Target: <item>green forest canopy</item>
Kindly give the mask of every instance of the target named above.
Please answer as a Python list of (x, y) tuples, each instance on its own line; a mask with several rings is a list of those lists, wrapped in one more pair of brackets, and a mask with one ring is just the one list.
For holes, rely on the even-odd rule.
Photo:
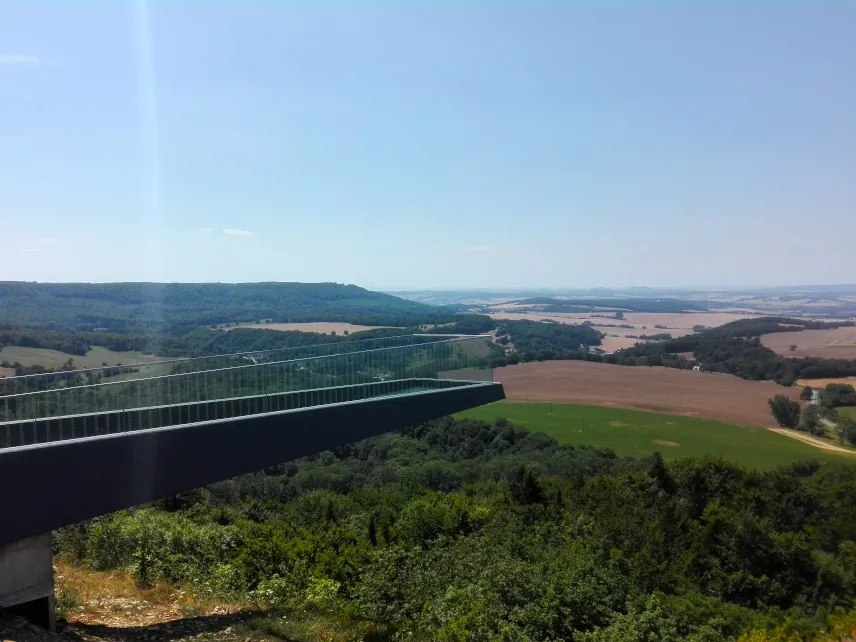
[(112, 283), (102, 284), (80, 283), (67, 284), (53, 283), (0, 282), (0, 318), (4, 323), (45, 330), (74, 331), (108, 330), (115, 331), (161, 331), (172, 328), (236, 322), (253, 322), (263, 318), (279, 322), (337, 321), (371, 325), (406, 326), (431, 323), (443, 323), (452, 320), (452, 314), (442, 309), (349, 285), (330, 283), (281, 283), (277, 282), (233, 284), (223, 283)]
[(825, 629), (829, 615), (852, 606), (856, 591), (856, 467), (808, 462), (769, 472), (752, 472), (716, 457), (692, 458), (667, 463), (657, 455), (644, 459), (620, 459), (609, 451), (559, 445), (548, 436), (526, 432), (499, 418), (492, 424), (444, 419), (214, 485), (137, 510), (126, 511), (61, 530), (54, 539), (62, 557), (101, 570), (118, 568), (132, 571), (143, 585), (161, 579), (213, 598), (251, 600), (291, 610), (290, 619), (308, 608), (334, 613), (358, 626), (372, 623), (373, 640), (484, 640), (608, 642), (645, 640), (707, 642), (735, 640), (743, 630), (780, 628), (806, 642)]

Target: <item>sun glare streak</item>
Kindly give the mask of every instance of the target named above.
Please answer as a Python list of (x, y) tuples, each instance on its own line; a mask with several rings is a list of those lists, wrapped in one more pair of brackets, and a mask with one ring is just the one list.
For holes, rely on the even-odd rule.
[[(163, 258), (164, 226), (161, 198), (161, 170), (155, 68), (149, 7), (147, 0), (132, 0), (130, 6), (136, 64), (139, 125), (142, 159), (141, 185), (143, 198), (142, 208), (143, 232), (143, 260), (146, 280), (163, 281), (166, 270)], [(163, 325), (163, 285), (153, 284), (146, 294), (150, 319), (156, 325)], [(155, 478), (152, 474), (157, 458), (151, 453), (142, 454), (137, 460), (142, 468), (134, 473), (138, 483), (150, 483)]]
[(146, 273), (149, 278), (162, 274), (164, 270), (163, 257), (163, 216), (161, 204), (161, 177), (159, 129), (155, 69), (149, 5), (147, 0), (134, 0), (130, 3), (133, 28), (137, 78), (137, 90), (140, 136), (143, 156), (141, 181), (143, 194), (143, 211)]

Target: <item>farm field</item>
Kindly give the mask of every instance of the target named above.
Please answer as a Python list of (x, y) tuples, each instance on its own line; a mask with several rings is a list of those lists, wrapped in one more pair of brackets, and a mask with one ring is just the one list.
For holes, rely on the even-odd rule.
[(691, 456), (717, 455), (755, 469), (770, 469), (810, 459), (856, 463), (856, 457), (826, 451), (763, 428), (737, 425), (704, 419), (585, 405), (504, 401), (464, 412), (456, 416), (487, 421), (502, 417), (526, 429), (547, 434), (562, 443), (612, 449), (620, 456), (643, 457), (659, 451), (665, 460)]
[(848, 418), (856, 421), (856, 407), (839, 407), (837, 410), (837, 414), (841, 417)]
[(798, 379), (795, 385), (802, 386), (809, 386), (813, 388), (825, 388), (827, 385), (835, 383), (846, 384), (852, 385), (856, 388), (856, 377), (843, 377), (839, 378), (806, 379)]
[[(709, 327), (717, 327), (733, 321), (754, 316), (750, 314), (726, 312), (652, 313), (625, 312), (622, 320), (601, 316), (593, 316), (588, 313), (548, 313), (504, 311), (490, 314), (491, 318), (513, 320), (548, 320), (564, 323), (582, 323), (589, 320), (598, 331), (607, 335), (603, 340), (601, 347), (607, 352), (613, 352), (619, 349), (631, 347), (640, 340), (633, 336), (667, 333), (677, 337), (693, 333), (693, 326), (702, 325)], [(628, 325), (632, 328), (607, 327), (616, 325)], [(612, 315), (611, 311), (605, 310), (597, 314)], [(655, 328), (657, 324), (666, 328)]]
[(770, 427), (777, 426), (769, 413), (768, 399), (777, 394), (784, 394), (798, 400), (799, 389), (782, 387), (772, 382), (753, 382), (731, 376), (658, 367), (634, 367), (579, 361), (547, 361), (527, 363), (495, 369), (494, 380), (504, 383), (507, 398), (562, 403), (574, 403), (641, 410), (717, 420), (743, 425)]
[(389, 328), (394, 326), (375, 326), (357, 325), (349, 323), (331, 322), (303, 322), (301, 323), (254, 323), (240, 324), (236, 326), (230, 326), (225, 330), (232, 330), (238, 328), (262, 329), (280, 331), (293, 331), (312, 332), (324, 334), (330, 334), (334, 332), (339, 335), (343, 335), (346, 331), (350, 334), (370, 330), (384, 328)]
[[(794, 357), (812, 357), (852, 359), (856, 358), (856, 327), (843, 327), (838, 329), (810, 330), (767, 334), (761, 337), (762, 344), (783, 356)], [(789, 350), (791, 345), (798, 346), (794, 351)]]
[(151, 355), (146, 355), (140, 352), (116, 352), (102, 347), (94, 346), (85, 356), (73, 355), (51, 349), (11, 346), (0, 349), (0, 362), (7, 361), (11, 363), (18, 362), (24, 365), (41, 365), (48, 368), (59, 368), (71, 358), (75, 367), (80, 368), (88, 368), (99, 367), (104, 363), (113, 366), (119, 363), (124, 365), (162, 360), (164, 358)]
[[(640, 342), (640, 339), (624, 335), (616, 336), (612, 336), (620, 332), (626, 332), (629, 334), (634, 334), (634, 331), (625, 330), (610, 328), (600, 328), (599, 331), (609, 334), (601, 339), (601, 348), (607, 353), (611, 353), (622, 349), (629, 348)], [(668, 332), (664, 330), (661, 332)]]

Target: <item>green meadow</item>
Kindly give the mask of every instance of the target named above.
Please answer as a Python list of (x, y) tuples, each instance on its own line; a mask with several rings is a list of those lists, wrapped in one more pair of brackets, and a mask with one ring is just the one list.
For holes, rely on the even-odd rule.
[(561, 443), (611, 449), (620, 456), (645, 457), (658, 450), (665, 459), (692, 456), (717, 455), (755, 469), (769, 469), (810, 459), (856, 463), (856, 456), (828, 452), (763, 428), (730, 424), (711, 420), (604, 407), (567, 404), (504, 401), (460, 413), (457, 417), (491, 421), (503, 416), (513, 423), (532, 431), (548, 434)]

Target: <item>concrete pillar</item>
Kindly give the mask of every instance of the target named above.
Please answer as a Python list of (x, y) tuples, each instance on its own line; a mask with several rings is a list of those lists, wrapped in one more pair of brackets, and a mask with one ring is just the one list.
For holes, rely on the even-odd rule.
[(0, 546), (0, 608), (26, 617), (32, 622), (54, 632), (56, 627), (52, 559), (52, 542), (50, 532)]

